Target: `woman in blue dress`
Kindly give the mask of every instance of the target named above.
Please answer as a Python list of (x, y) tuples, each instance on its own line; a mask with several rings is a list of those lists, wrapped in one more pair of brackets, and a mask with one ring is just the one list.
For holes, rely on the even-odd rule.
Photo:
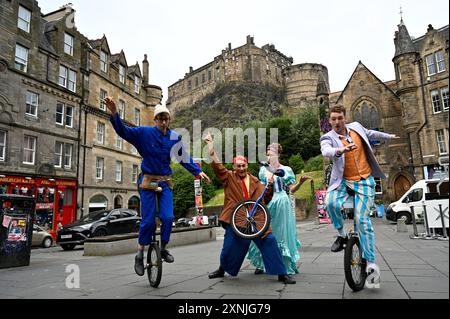
[[(285, 173), (284, 177), (273, 176), (263, 165), (259, 172), (259, 178), (262, 184), (273, 183), (274, 194), (272, 199), (267, 206), (271, 219), (270, 224), (273, 233), (277, 240), (288, 274), (293, 274), (298, 273), (297, 263), (300, 258), (299, 249), (301, 245), (299, 240), (297, 239), (296, 220), (291, 201), (289, 196), (285, 189), (296, 182), (296, 178), (292, 169), (288, 166), (281, 165), (279, 162), (279, 155), (281, 154), (282, 148), (280, 144), (273, 143), (268, 146), (267, 153), (270, 169), (282, 169)], [(260, 274), (264, 273), (264, 265), (261, 254), (256, 246), (252, 241), (247, 257), (256, 268), (255, 274)]]

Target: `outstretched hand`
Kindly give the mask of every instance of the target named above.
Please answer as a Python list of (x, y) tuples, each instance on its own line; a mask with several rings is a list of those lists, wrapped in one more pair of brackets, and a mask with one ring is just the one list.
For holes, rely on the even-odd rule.
[(213, 138), (210, 132), (208, 130), (208, 132), (205, 138), (204, 139), (205, 142), (209, 145), (213, 144)]
[(104, 100), (105, 103), (107, 108), (110, 110), (113, 115), (116, 113), (117, 113), (117, 109), (116, 105), (111, 96), (107, 96)]
[(199, 175), (201, 179), (205, 181), (208, 184), (212, 183), (211, 182), (210, 178), (208, 177), (206, 173), (202, 172)]

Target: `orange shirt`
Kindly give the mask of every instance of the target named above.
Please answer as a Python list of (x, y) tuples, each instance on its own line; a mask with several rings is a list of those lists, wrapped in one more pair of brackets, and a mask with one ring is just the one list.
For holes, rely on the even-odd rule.
[[(363, 178), (368, 178), (371, 174), (371, 168), (367, 160), (366, 155), (364, 149), (364, 142), (357, 132), (352, 131), (354, 130), (349, 130), (350, 137), (353, 141), (357, 148), (349, 152), (345, 153), (345, 157), (344, 178), (351, 181), (359, 181)], [(344, 146), (346, 146), (350, 144), (344, 136), (339, 136)]]

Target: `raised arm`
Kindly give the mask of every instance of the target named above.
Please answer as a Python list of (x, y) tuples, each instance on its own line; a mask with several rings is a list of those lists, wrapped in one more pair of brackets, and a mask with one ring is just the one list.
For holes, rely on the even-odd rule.
[(121, 119), (118, 112), (117, 113), (117, 108), (115, 103), (112, 98), (108, 96), (105, 100), (106, 107), (110, 110), (112, 114), (110, 120), (114, 129), (118, 135), (127, 141), (135, 146), (137, 146), (139, 142), (139, 138), (141, 127), (129, 127), (124, 124)]
[(227, 169), (224, 167), (220, 161), (214, 148), (214, 142), (212, 136), (210, 132), (209, 131), (204, 141), (207, 143), (209, 151), (209, 157), (211, 158), (212, 162), (211, 164), (214, 171), (217, 177), (224, 183), (228, 178), (229, 173)]

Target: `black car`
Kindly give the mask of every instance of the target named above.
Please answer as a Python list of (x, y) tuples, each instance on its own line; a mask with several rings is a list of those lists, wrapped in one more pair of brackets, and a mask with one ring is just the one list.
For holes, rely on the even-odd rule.
[(87, 238), (118, 234), (134, 232), (138, 232), (141, 219), (135, 210), (121, 208), (121, 209), (106, 210), (96, 211), (71, 224), (64, 225), (62, 229), (57, 232), (57, 238), (56, 243), (60, 245), (65, 250), (72, 250), (77, 245), (83, 245)]
[(186, 218), (185, 217), (178, 219), (179, 220), (175, 223), (175, 227), (188, 227), (190, 226), (189, 221), (193, 219), (191, 218)]

